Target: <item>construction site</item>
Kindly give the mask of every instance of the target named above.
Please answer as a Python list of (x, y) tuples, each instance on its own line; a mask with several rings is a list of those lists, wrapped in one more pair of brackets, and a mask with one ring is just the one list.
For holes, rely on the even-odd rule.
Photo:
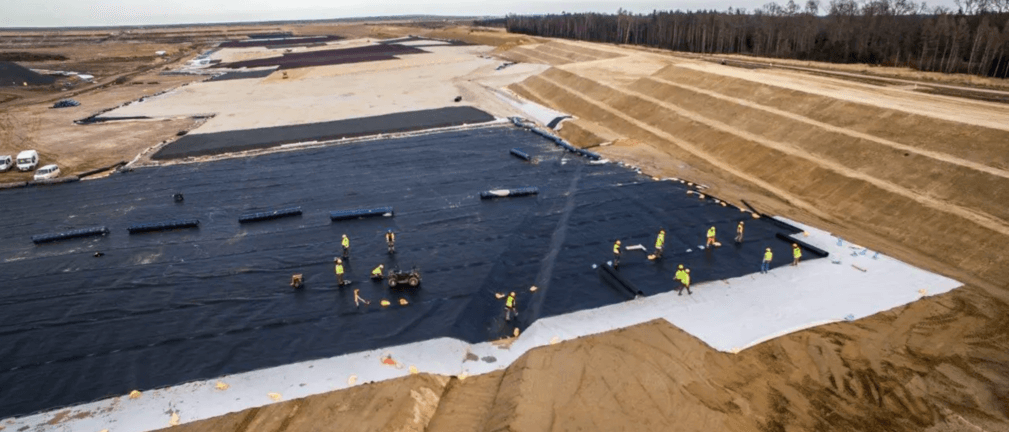
[(11, 431), (504, 431), (615, 430), (642, 431), (1009, 431), (1009, 149), (1009, 87), (1004, 80), (754, 57), (702, 55), (639, 47), (530, 36), (467, 23), (391, 21), (151, 28), (136, 30), (0, 31), (0, 138), (0, 156), (37, 151), (37, 166), (58, 165), (58, 177), (41, 179), (20, 167), (0, 174), (0, 431)]

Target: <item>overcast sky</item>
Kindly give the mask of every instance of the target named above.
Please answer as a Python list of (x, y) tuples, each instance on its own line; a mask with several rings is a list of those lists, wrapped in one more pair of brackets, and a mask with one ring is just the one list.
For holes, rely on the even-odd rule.
[[(0, 0), (0, 27), (41, 27), (170, 24), (252, 21), (323, 19), (370, 16), (418, 14), (437, 15), (503, 15), (509, 13), (529, 14), (591, 11), (613, 13), (620, 7), (635, 12), (650, 12), (654, 10), (682, 9), (686, 10), (707, 9), (724, 10), (728, 7), (754, 9), (772, 0), (689, 0), (657, 1), (628, 0), (624, 1), (522, 0), (515, 1), (501, 0), (437, 0), (433, 2), (421, 0), (194, 0)], [(937, 0), (928, 4), (952, 4), (952, 0)], [(825, 6), (830, 0), (820, 0)], [(788, 0), (777, 0), (783, 4)]]

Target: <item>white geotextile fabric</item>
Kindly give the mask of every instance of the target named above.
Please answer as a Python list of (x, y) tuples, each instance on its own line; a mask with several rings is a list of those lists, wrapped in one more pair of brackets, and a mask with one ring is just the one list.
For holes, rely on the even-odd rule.
[[(134, 400), (124, 396), (76, 406), (55, 425), (47, 425), (62, 409), (1, 422), (10, 431), (26, 427), (57, 431), (92, 431), (141, 432), (167, 427), (174, 413), (182, 424), (276, 402), (269, 395), (279, 393), (282, 401), (405, 376), (413, 365), (419, 372), (446, 375), (476, 375), (502, 369), (532, 348), (621, 328), (663, 318), (720, 351), (742, 350), (772, 338), (814, 326), (846, 319), (858, 319), (914, 301), (924, 296), (944, 293), (963, 285), (956, 281), (909, 265), (871, 251), (860, 254), (863, 249), (845, 242), (840, 246), (831, 234), (782, 219), (809, 232), (795, 237), (828, 251), (832, 256), (760, 274), (694, 285), (694, 295), (667, 293), (536, 321), (507, 350), (488, 343), (472, 345), (454, 339), (442, 338), (393, 347), (282, 366), (144, 392), (140, 398)], [(392, 366), (381, 363), (384, 356), (389, 354), (399, 364)], [(227, 391), (214, 388), (218, 381), (228, 384)], [(754, 257), (754, 271), (759, 270), (761, 257)], [(467, 352), (481, 359), (466, 362)], [(777, 260), (791, 260), (788, 255)]]
[(548, 108), (530, 101), (517, 99), (500, 91), (495, 91), (495, 94), (501, 99), (524, 113), (526, 117), (539, 123), (545, 126), (558, 117), (568, 116), (567, 114)]

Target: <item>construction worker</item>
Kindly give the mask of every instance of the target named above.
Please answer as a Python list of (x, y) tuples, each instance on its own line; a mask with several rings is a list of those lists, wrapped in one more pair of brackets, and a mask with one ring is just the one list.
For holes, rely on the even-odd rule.
[(690, 270), (686, 269), (680, 274), (682, 275), (680, 279), (681, 285), (678, 290), (678, 295), (682, 295), (682, 291), (684, 288), (688, 291), (688, 295), (692, 295), (690, 288)]
[(676, 281), (680, 281), (685, 273), (684, 270), (684, 266), (681, 264), (679, 264), (676, 273), (675, 271), (674, 280)]
[(360, 297), (359, 293), (359, 289), (354, 289), (354, 295), (355, 307), (359, 307), (360, 304), (363, 303), (366, 305), (370, 305), (369, 301)]
[(518, 313), (516, 307), (516, 293), (511, 291), (505, 299), (506, 322), (511, 320), (511, 314), (514, 314), (517, 319)]
[(621, 245), (621, 241), (619, 239), (614, 243), (613, 248), (613, 255), (614, 253), (613, 266), (614, 268), (618, 267), (621, 254), (620, 245)]
[(740, 221), (737, 226), (737, 235), (735, 239), (735, 242), (740, 243), (742, 243), (743, 239), (744, 229), (744, 222)]
[(335, 266), (335, 272), (338, 282), (338, 286), (345, 286), (344, 275), (345, 271), (344, 270), (343, 261), (339, 258), (334, 258)]
[(654, 255), (656, 259), (661, 258), (664, 248), (665, 237), (665, 233), (664, 229), (660, 229), (659, 233), (658, 233), (655, 245), (655, 255)]
[(388, 253), (391, 254), (395, 253), (395, 235), (392, 230), (393, 229), (388, 229), (386, 235), (385, 233), (385, 238), (387, 243), (388, 249)]
[(343, 254), (342, 255), (343, 259), (349, 259), (350, 242), (348, 236), (345, 234), (343, 234), (341, 243), (342, 245)]
[(375, 280), (379, 280), (383, 279), (384, 265), (385, 264), (379, 264), (371, 273), (371, 279)]
[(710, 247), (715, 244), (715, 236), (716, 230), (714, 226), (713, 226), (708, 229), (707, 234), (707, 242), (705, 246)]
[(296, 275), (292, 275), (292, 280), (291, 278), (290, 286), (295, 289), (299, 289), (303, 287), (304, 286), (303, 279), (303, 275), (301, 274), (294, 274)]
[(766, 248), (764, 255), (764, 258), (762, 262), (761, 268), (761, 272), (766, 274), (769, 270), (769, 266), (773, 256), (771, 248)]
[(793, 261), (792, 266), (797, 266), (800, 260), (801, 256), (802, 255), (801, 250), (797, 244), (793, 243), (792, 247), (793, 249)]

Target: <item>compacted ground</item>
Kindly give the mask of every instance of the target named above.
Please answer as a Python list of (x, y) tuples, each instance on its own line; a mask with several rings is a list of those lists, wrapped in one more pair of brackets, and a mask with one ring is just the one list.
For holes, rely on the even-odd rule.
[[(720, 353), (667, 323), (656, 322), (534, 350), (504, 371), (476, 377), (415, 376), (272, 405), (181, 426), (194, 431), (316, 430), (338, 424), (341, 430), (729, 430), (752, 431), (817, 430), (997, 431), (1009, 429), (1009, 254), (1009, 217), (1005, 204), (1009, 188), (1008, 108), (1002, 104), (924, 93), (904, 83), (886, 85), (774, 67), (745, 68), (672, 53), (505, 34), (497, 30), (460, 27), (422, 28), (385, 24), (345, 26), (348, 37), (390, 37), (419, 34), (499, 46), (492, 54), (537, 67), (519, 82), (485, 80), (486, 85), (507, 86), (515, 94), (577, 117), (562, 123), (560, 133), (574, 143), (641, 167), (648, 174), (688, 178), (709, 185), (718, 196), (737, 202), (743, 198), (760, 209), (812, 224), (920, 267), (964, 281), (968, 286), (854, 322), (832, 324), (783, 336), (737, 354)], [(335, 74), (325, 68), (300, 68), (288, 81)], [(299, 34), (334, 34), (334, 25), (298, 26)], [(911, 71), (887, 71), (886, 78), (917, 79)], [(943, 77), (928, 76), (929, 83), (943, 82)], [(953, 76), (950, 84), (971, 84)], [(283, 81), (274, 74), (263, 82)]]

